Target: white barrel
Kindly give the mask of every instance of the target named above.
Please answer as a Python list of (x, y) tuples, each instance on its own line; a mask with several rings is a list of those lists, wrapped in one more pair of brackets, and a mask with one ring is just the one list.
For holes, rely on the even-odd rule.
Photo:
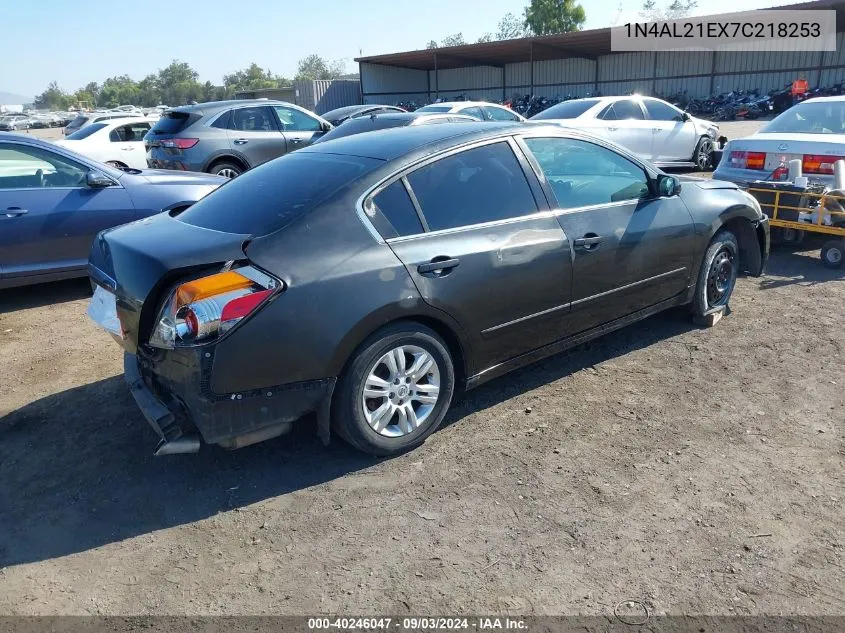
[(802, 159), (794, 159), (789, 161), (788, 166), (788, 179), (790, 182), (794, 182), (796, 178), (802, 177)]
[(834, 188), (840, 191), (845, 189), (845, 160), (839, 160), (834, 163)]

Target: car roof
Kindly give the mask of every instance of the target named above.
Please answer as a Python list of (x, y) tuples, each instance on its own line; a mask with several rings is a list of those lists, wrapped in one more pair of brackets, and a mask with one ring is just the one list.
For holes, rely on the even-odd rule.
[(429, 104), (427, 105), (434, 106), (463, 107), (484, 106), (492, 105), (495, 106), (504, 107), (499, 104), (489, 102), (479, 101), (453, 101), (451, 102), (447, 101), (445, 102), (441, 102)]
[[(412, 153), (423, 148), (436, 149), (439, 144), (450, 144), (459, 139), (467, 141), (497, 136), (509, 128), (523, 129), (523, 124), (516, 122), (486, 122), (468, 121), (434, 125), (406, 126), (347, 136), (327, 143), (318, 143), (297, 151), (342, 154), (390, 161)], [(400, 113), (377, 116), (401, 116)]]
[(360, 104), (347, 106), (334, 109), (327, 112), (322, 115), (325, 119), (330, 116), (334, 118), (368, 110), (388, 107), (398, 109), (397, 107), (386, 104)]
[(281, 105), (299, 107), (294, 104), (279, 100), (261, 99), (233, 99), (231, 100), (208, 102), (168, 108), (172, 111), (195, 113), (202, 115), (213, 114), (232, 107), (239, 106), (262, 105)]

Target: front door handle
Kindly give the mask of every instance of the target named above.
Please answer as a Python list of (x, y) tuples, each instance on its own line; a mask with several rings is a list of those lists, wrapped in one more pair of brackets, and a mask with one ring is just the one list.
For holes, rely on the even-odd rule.
[(456, 258), (442, 257), (433, 258), (432, 262), (418, 265), (417, 269), (420, 274), (432, 274), (435, 276), (443, 276), (455, 268), (459, 266), (460, 261)]
[(619, 128), (615, 127), (608, 127), (607, 129), (610, 131), (615, 131)]
[(132, 151), (136, 148), (134, 147), (122, 147), (124, 148), (120, 148), (124, 151)]
[(656, 133), (660, 132), (661, 130), (661, 128), (653, 128), (653, 132)]
[(28, 210), (18, 207), (10, 207), (4, 210), (4, 217), (9, 219), (18, 217), (27, 214)]
[(294, 144), (298, 144), (302, 142), (303, 139), (301, 138), (288, 138), (289, 141)]
[(586, 234), (585, 236), (574, 240), (574, 245), (577, 249), (589, 252), (595, 250), (604, 239), (604, 237), (593, 234)]
[(234, 140), (234, 144), (237, 145), (243, 145), (248, 143), (248, 139), (243, 138), (239, 138)]

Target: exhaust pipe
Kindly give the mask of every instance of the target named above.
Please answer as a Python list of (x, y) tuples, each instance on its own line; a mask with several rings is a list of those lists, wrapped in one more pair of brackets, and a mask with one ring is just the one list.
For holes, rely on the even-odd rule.
[(200, 440), (198, 436), (183, 436), (176, 439), (169, 441), (162, 439), (154, 451), (154, 456), (193, 453), (197, 453), (200, 449)]

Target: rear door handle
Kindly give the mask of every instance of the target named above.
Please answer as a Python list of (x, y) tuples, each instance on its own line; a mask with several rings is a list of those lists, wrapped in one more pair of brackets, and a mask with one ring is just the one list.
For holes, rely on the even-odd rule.
[(16, 207), (8, 207), (4, 212), (4, 217), (9, 219), (18, 217), (27, 214), (28, 210), (22, 208)]
[(660, 132), (661, 130), (661, 128), (653, 128), (653, 132), (656, 133)]
[(619, 128), (615, 127), (608, 127), (607, 129), (610, 131), (615, 131)]
[(248, 143), (248, 139), (243, 138), (239, 138), (232, 141), (237, 145), (242, 145)]
[(574, 240), (574, 247), (586, 251), (591, 251), (597, 248), (597, 247), (604, 239), (604, 237), (593, 234), (587, 234), (586, 236)]
[(418, 265), (417, 269), (420, 274), (429, 274), (433, 273), (442, 275), (447, 273), (453, 269), (459, 266), (460, 261), (456, 258), (441, 257), (433, 259), (431, 262)]
[(124, 148), (120, 148), (124, 151), (132, 151), (136, 148), (134, 147), (122, 147)]

